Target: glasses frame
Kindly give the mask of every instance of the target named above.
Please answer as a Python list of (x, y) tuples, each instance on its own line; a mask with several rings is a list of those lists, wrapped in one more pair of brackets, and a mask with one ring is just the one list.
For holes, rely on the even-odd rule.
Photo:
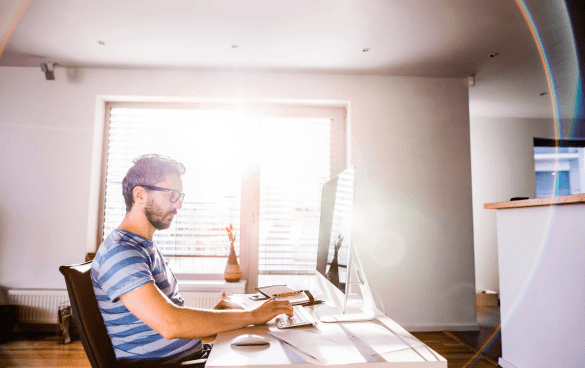
[[(150, 190), (167, 192), (171, 192), (171, 195), (169, 196), (169, 200), (171, 203), (175, 203), (179, 200), (182, 205), (185, 195), (186, 194), (175, 190), (156, 186), (147, 185), (139, 184), (140, 185), (136, 185)], [(175, 195), (177, 192), (175, 200), (172, 199)]]

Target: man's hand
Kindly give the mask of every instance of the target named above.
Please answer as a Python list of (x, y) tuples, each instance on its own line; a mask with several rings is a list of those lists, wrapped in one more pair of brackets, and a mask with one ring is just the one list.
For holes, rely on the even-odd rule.
[(281, 314), (285, 314), (292, 318), (293, 314), (293, 310), (292, 306), (289, 301), (285, 300), (283, 301), (279, 301), (272, 299), (268, 299), (265, 303), (253, 310), (252, 309), (253, 324), (258, 325), (263, 324), (269, 321), (273, 318)]
[(244, 309), (241, 305), (230, 301), (224, 300), (223, 299), (216, 305), (215, 305), (213, 309), (217, 310), (234, 309)]

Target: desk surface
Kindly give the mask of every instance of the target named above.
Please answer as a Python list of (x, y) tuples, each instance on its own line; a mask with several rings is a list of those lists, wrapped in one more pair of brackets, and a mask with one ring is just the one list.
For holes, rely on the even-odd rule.
[[(213, 348), (205, 367), (212, 368), (249, 366), (258, 367), (309, 367), (322, 364), (297, 349), (286, 344), (269, 335), (269, 331), (282, 331), (277, 328), (274, 319), (264, 326), (251, 326), (241, 329), (218, 334), (215, 340)], [(374, 362), (336, 365), (326, 365), (330, 367), (364, 367), (368, 368), (387, 367), (427, 368), (436, 367), (447, 368), (447, 361), (433, 350), (424, 345), (418, 346), (380, 355)], [(272, 341), (269, 346), (231, 347), (231, 340), (237, 335), (252, 333), (268, 337)], [(383, 326), (397, 336), (417, 340), (415, 337), (379, 311), (376, 320), (369, 322), (351, 322), (352, 324), (359, 323), (374, 323)], [(318, 309), (319, 305), (311, 307), (305, 307), (315, 318), (317, 322), (317, 327), (327, 328), (326, 324), (319, 321), (314, 312), (314, 307)], [(235, 299), (242, 296), (234, 296)]]
[(560, 205), (581, 204), (585, 203), (585, 194), (573, 194), (575, 195), (558, 196), (554, 197), (538, 198), (528, 199), (524, 200), (510, 201), (494, 203), (490, 203), (484, 204), (484, 209), (502, 209), (519, 208), (530, 207), (545, 206)]

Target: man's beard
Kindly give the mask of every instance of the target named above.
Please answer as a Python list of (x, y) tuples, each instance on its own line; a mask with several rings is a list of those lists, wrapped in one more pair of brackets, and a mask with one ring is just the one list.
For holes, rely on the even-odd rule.
[(176, 214), (178, 212), (174, 208), (168, 212), (164, 213), (154, 202), (154, 200), (149, 200), (146, 205), (144, 211), (146, 217), (153, 227), (158, 230), (163, 230), (169, 228), (173, 218), (167, 217), (172, 214)]

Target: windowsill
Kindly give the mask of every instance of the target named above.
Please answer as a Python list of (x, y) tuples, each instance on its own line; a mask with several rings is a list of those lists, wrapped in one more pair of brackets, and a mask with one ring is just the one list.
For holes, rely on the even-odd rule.
[(179, 288), (180, 291), (222, 291), (228, 293), (245, 293), (246, 285), (246, 280), (241, 280), (237, 282), (228, 282), (224, 280), (178, 280)]

